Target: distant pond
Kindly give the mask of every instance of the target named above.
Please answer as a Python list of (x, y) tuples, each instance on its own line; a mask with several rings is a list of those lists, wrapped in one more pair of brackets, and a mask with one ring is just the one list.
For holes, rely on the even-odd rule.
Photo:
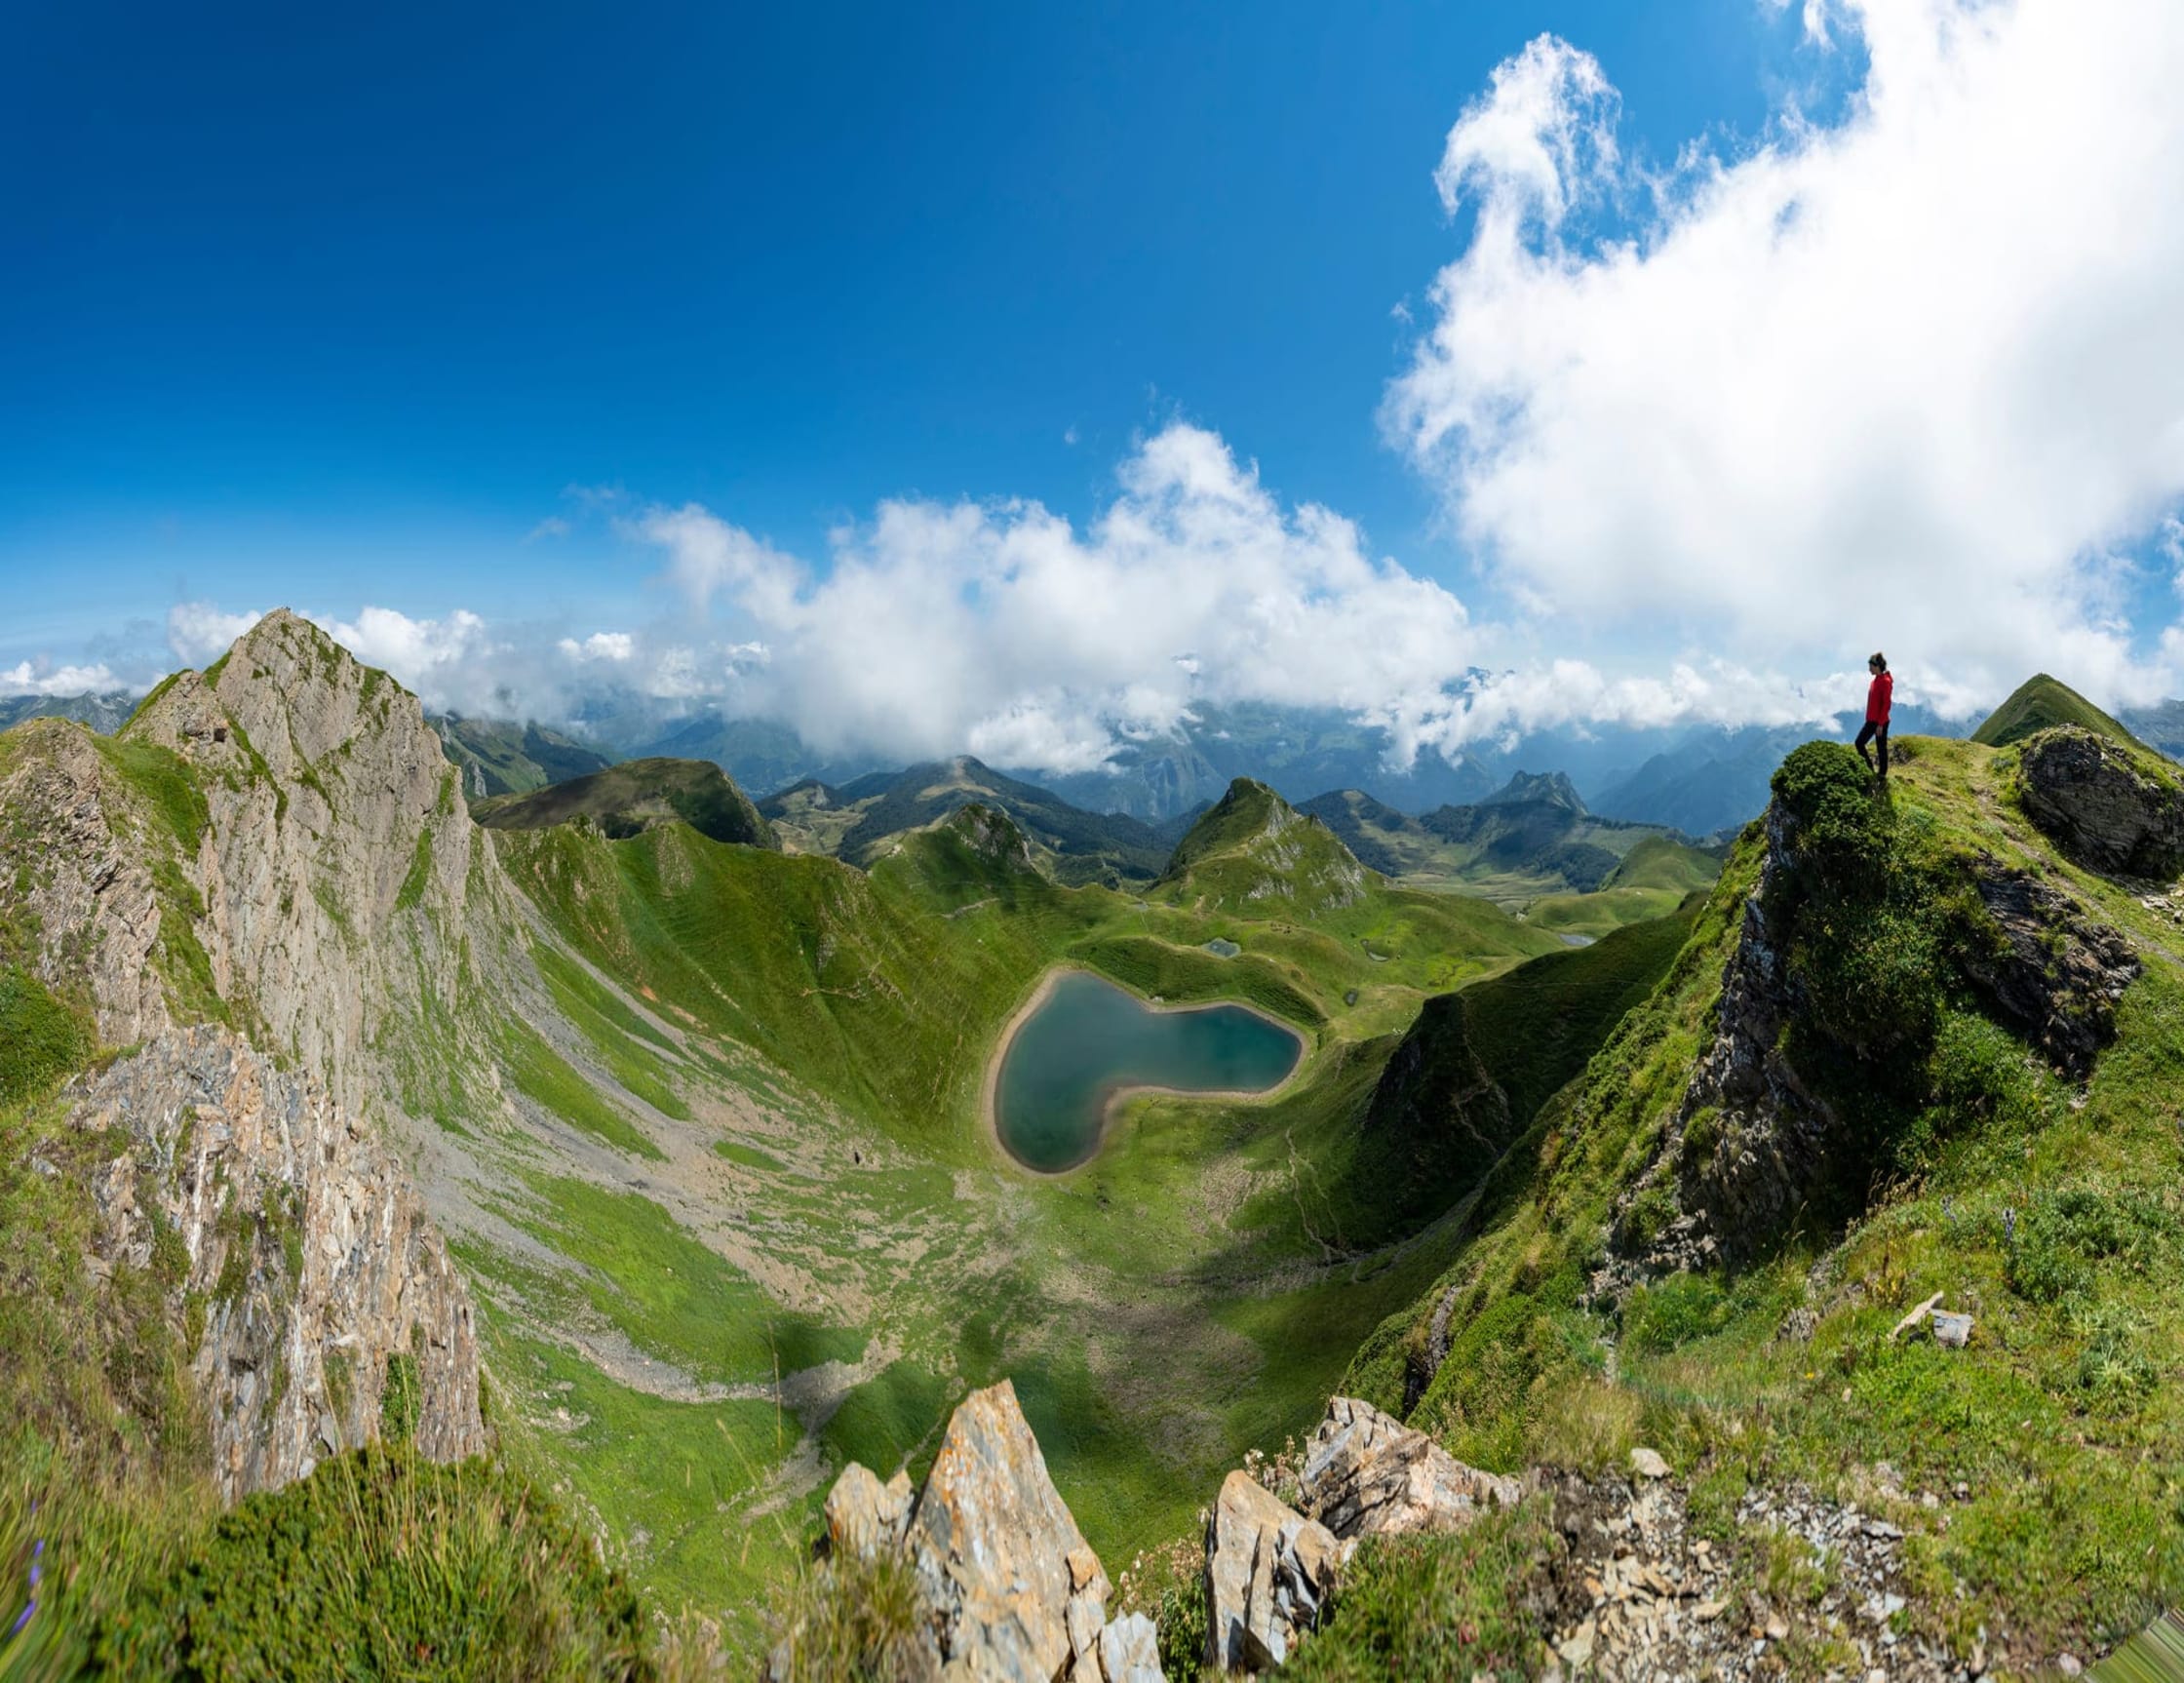
[(994, 1089), (994, 1123), (1000, 1144), (1018, 1162), (1040, 1172), (1058, 1172), (1087, 1161), (1099, 1149), (1108, 1109), (1118, 1095), (1132, 1088), (1157, 1088), (1183, 1092), (1257, 1094), (1277, 1086), (1293, 1072), (1304, 1050), (1301, 1035), (1259, 1012), (1234, 1004), (1181, 1007), (1152, 1006), (1098, 976), (1070, 970), (1056, 975), (1006, 1041)]

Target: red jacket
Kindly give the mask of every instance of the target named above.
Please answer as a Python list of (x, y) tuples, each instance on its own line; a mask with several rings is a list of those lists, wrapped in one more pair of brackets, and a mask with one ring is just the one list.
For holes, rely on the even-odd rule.
[(1892, 675), (1885, 670), (1873, 678), (1869, 688), (1865, 717), (1868, 724), (1886, 724), (1890, 722), (1892, 696)]

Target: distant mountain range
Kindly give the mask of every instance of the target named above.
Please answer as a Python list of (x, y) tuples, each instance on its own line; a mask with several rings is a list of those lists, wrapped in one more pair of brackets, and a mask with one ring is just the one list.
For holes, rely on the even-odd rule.
[[(1237, 776), (1254, 778), (1301, 806), (1332, 791), (1352, 791), (1411, 818), (1497, 799), (1514, 775), (1560, 773), (1595, 819), (1621, 819), (1703, 838), (1737, 828), (1766, 807), (1772, 772), (1788, 751), (1816, 732), (1807, 725), (1566, 729), (1532, 733), (1510, 744), (1477, 743), (1451, 762), (1427, 751), (1407, 771), (1389, 768), (1387, 733), (1333, 710), (1253, 704), (1200, 707), (1172, 733), (1122, 743), (1108, 769), (1058, 775), (1028, 767), (982, 767), (980, 775), (1014, 780), (1085, 813), (1122, 815), (1155, 826), (1217, 802)], [(835, 796), (857, 785), (853, 803), (872, 800), (876, 785), (923, 774), (871, 755), (822, 753), (781, 723), (700, 714), (663, 724), (640, 697), (624, 695), (566, 728), (443, 714), (428, 715), (472, 800), (524, 793), (639, 757), (711, 761), (758, 800), (813, 783)], [(110, 733), (125, 722), (136, 698), (120, 691), (68, 697), (0, 697), (0, 729), (26, 718), (58, 714)], [(2184, 699), (2121, 713), (2124, 725), (2170, 757), (2184, 757)], [(1968, 724), (1909, 704), (1896, 708), (1895, 734), (1962, 735)], [(1141, 840), (1121, 829), (1093, 849), (1122, 864)], [(811, 821), (821, 830), (844, 828), (838, 810)], [(1836, 719), (1841, 733), (1854, 732), (1859, 717), (1847, 711)], [(808, 795), (795, 803), (811, 813)]]
[(1156, 826), (1123, 813), (1096, 813), (1076, 806), (1041, 786), (997, 772), (970, 757), (891, 772), (875, 772), (837, 787), (807, 778), (758, 802), (791, 851), (831, 854), (862, 867), (885, 853), (900, 837), (972, 804), (1005, 812), (1025, 837), (1035, 859), (1053, 880), (1070, 884), (1146, 882), (1159, 876), (1189, 823), (1204, 806)]
[(36, 695), (0, 696), (0, 731), (33, 718), (58, 717), (82, 723), (100, 734), (112, 734), (128, 721), (138, 698), (126, 690), (58, 697)]

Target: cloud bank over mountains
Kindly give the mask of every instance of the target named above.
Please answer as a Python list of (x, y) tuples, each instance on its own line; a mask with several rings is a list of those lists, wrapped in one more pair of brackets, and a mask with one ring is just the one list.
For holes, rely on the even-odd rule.
[(2165, 575), (2150, 594), (2126, 560), (2184, 495), (2184, 9), (2167, 0), (1816, 0), (1804, 13), (1814, 43), (1862, 41), (1869, 71), (1839, 125), (1815, 128), (1785, 106), (1763, 144), (1731, 156), (1699, 142), (1658, 171), (1618, 149), (1618, 97), (1601, 65), (1570, 44), (1543, 36), (1502, 66), (1451, 131), (1436, 180), (1450, 213), (1471, 216), (1469, 243), (1433, 282), (1430, 325), (1384, 406), (1386, 432), (1446, 493), (1461, 533), (1485, 568), (1557, 622), (1682, 622), (1731, 647), (1847, 657), (1874, 640), (1918, 650), (1929, 685), (1988, 697), (2037, 667), (2054, 668), (2117, 700), (2175, 692), (2177, 635), (2134, 638), (2126, 614), (2134, 595), (2175, 619)]
[[(1786, 101), (1756, 143), (1696, 138), (1666, 162), (1626, 147), (1610, 71), (1575, 45), (1544, 35), (1506, 59), (1454, 121), (1434, 176), (1456, 242), (1380, 415), (1388, 441), (1441, 495), (1473, 573), (1454, 589), (1381, 554), (1335, 509), (1286, 501), (1211, 428), (1173, 420), (1130, 449), (1106, 506), (1078, 525), (1031, 500), (894, 500), (834, 534), (824, 558), (792, 556), (715, 509), (587, 493), (525, 540), (546, 543), (605, 521), (671, 607), (618, 625), (509, 624), (462, 609), (430, 619), (370, 606), (347, 619), (294, 604), (440, 707), (566, 723), (611, 694), (663, 714), (705, 706), (791, 723), (819, 749), (910, 759), (968, 750), (996, 763), (1081, 772), (1206, 703), (1257, 701), (1341, 709), (1385, 728), (1396, 760), (1557, 725), (1821, 723), (1861, 697), (1864, 654), (1879, 641), (1895, 658), (1903, 696), (1964, 718), (2043, 667), (2116, 704), (2184, 691), (2184, 312), (2175, 307), (2184, 267), (2184, 8), (2162, 0), (1811, 0), (1802, 9), (1814, 56), (1863, 51), (1867, 71), (1837, 121), (1816, 125)], [(192, 603), (170, 612), (176, 658), (202, 665), (254, 616)], [(63, 682), (28, 667), (0, 674), (0, 690)]]

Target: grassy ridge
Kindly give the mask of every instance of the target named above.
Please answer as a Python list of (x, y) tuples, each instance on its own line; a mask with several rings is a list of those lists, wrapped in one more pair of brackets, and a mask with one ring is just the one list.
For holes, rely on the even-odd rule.
[[(1943, 992), (1930, 1039), (1902, 1052), (1890, 1080), (1928, 1096), (1911, 1103), (1874, 1087), (1866, 1110), (1883, 1119), (1863, 1214), (1780, 1234), (1776, 1253), (1741, 1271), (1673, 1275), (1637, 1288), (1613, 1311), (1591, 1308), (1587, 1285), (1617, 1200), (1655, 1155), (1703, 1042), (1760, 853), (1747, 836), (1667, 976), (1510, 1155), (1473, 1239), (1433, 1290), (1369, 1339), (1344, 1384), (1399, 1408), (1434, 1309), (1453, 1293), (1448, 1353), (1410, 1414), (1461, 1456), (1502, 1468), (1540, 1460), (1610, 1466), (1636, 1440), (1654, 1444), (1694, 1480), (1694, 1511), (1709, 1535), (1728, 1540), (1738, 1496), (1751, 1484), (1794, 1482), (1872, 1504), (1874, 1464), (1887, 1461), (1910, 1491), (1967, 1489), (1942, 1517), (1912, 1505), (1885, 1508), (1905, 1529), (1917, 1594), (1898, 1624), (1965, 1658), (1978, 1637), (2021, 1655), (2098, 1651), (2184, 1594), (2184, 1496), (2169, 1469), (2184, 1463), (2184, 1308), (2167, 1284), (2184, 1265), (2184, 1195), (2177, 1191), (2173, 1093), (2184, 1076), (2184, 975), (2156, 957), (2118, 1006), (2117, 1037), (2079, 1094), (2025, 1059), (2021, 1046)], [(2058, 859), (2012, 805), (2012, 756), (1976, 745), (1910, 739), (1886, 807), (1869, 807), (1881, 873), (1942, 871), (1976, 852), (2027, 863), (2152, 955), (2174, 942), (2165, 913)], [(1937, 1290), (1975, 1316), (1972, 1346), (1961, 1352), (1890, 1332), (1904, 1311)], [(1832, 958), (1817, 932), (1793, 959), (1823, 988), (1831, 965), (1863, 963), (1855, 948)], [(1793, 1310), (1810, 1317), (1810, 1338), (1782, 1335)]]

